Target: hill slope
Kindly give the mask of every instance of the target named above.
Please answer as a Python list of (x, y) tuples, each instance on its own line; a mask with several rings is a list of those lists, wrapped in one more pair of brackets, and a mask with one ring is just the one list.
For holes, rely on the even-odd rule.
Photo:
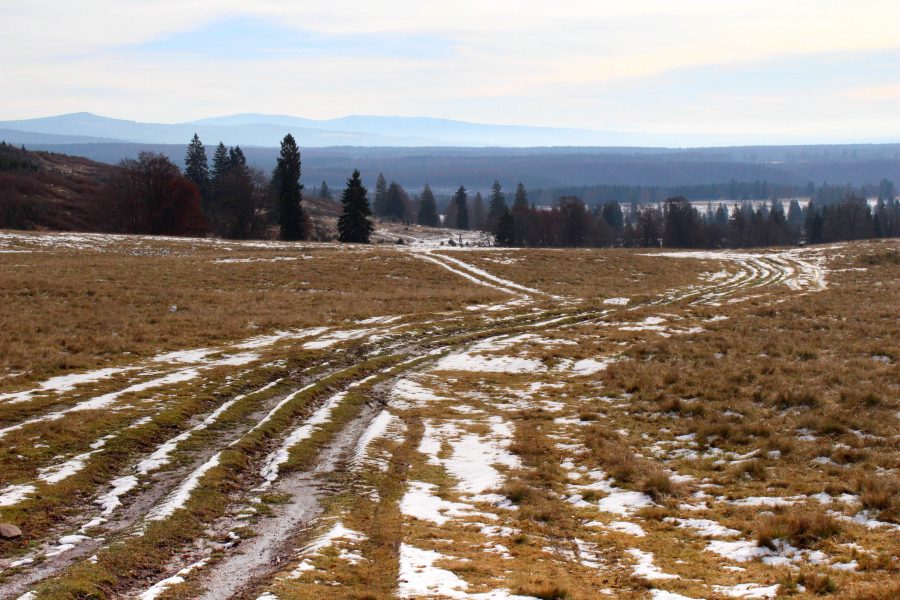
[(53, 153), (27, 151), (5, 144), (0, 144), (0, 228), (94, 231), (107, 231), (103, 213), (102, 202), (104, 186), (116, 172), (116, 167), (84, 158)]

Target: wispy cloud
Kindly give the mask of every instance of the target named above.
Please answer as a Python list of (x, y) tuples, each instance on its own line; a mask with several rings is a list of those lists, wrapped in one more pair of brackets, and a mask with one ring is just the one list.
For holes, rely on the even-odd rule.
[(374, 33), (326, 33), (279, 23), (268, 17), (248, 16), (235, 16), (206, 23), (196, 29), (164, 34), (152, 39), (132, 44), (121, 44), (116, 51), (133, 53), (142, 57), (173, 57), (204, 60), (231, 61), (252, 61), (296, 57), (310, 58), (356, 57), (435, 59), (450, 56), (455, 43), (443, 37), (406, 33), (386, 35)]

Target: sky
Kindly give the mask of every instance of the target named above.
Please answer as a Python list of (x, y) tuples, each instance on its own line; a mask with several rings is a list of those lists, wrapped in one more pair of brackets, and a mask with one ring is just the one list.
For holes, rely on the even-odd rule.
[(618, 1), (448, 0), (331, 0), (324, 2), (269, 0), (171, 1), (109, 0), (0, 0), (0, 120), (19, 119), (82, 111), (141, 121), (171, 123), (244, 112), (270, 113), (325, 119), (351, 114), (429, 116), (479, 122), (679, 134), (747, 134), (835, 141), (900, 141), (900, 3), (896, 0), (646, 0)]

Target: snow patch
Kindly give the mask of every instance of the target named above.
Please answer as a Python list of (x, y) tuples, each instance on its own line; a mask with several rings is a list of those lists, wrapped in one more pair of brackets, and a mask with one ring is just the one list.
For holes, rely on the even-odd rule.
[(0, 495), (0, 507), (7, 506), (12, 506), (17, 504), (25, 499), (37, 490), (35, 486), (25, 484), (23, 485), (11, 485), (4, 489)]
[(220, 459), (221, 453), (217, 453), (205, 463), (192, 472), (188, 478), (184, 480), (176, 490), (168, 496), (164, 503), (151, 510), (147, 516), (147, 520), (156, 521), (162, 520), (170, 516), (176, 511), (184, 507), (192, 492), (199, 484), (199, 480), (210, 470), (218, 466)]
[(434, 494), (435, 485), (411, 480), (408, 490), (400, 502), (400, 509), (402, 514), (422, 520), (430, 521), (438, 525), (442, 525), (452, 518), (471, 516), (473, 512), (473, 506), (467, 504), (443, 500)]
[(185, 577), (195, 570), (202, 568), (208, 562), (205, 559), (188, 566), (180, 570), (174, 575), (158, 582), (139, 595), (139, 600), (154, 600), (170, 587), (185, 582)]
[(399, 598), (415, 598), (438, 597), (466, 600), (538, 600), (532, 597), (511, 594), (508, 590), (499, 590), (483, 593), (467, 593), (468, 583), (450, 571), (433, 566), (435, 562), (449, 558), (437, 552), (420, 549), (405, 543), (401, 543), (399, 554), (399, 582), (397, 593)]
[(769, 586), (764, 586), (760, 584), (750, 583), (744, 583), (731, 586), (715, 585), (711, 586), (716, 593), (735, 598), (763, 599), (776, 598), (780, 584), (776, 584)]
[(678, 579), (679, 575), (665, 573), (654, 564), (654, 557), (652, 553), (643, 551), (636, 548), (630, 548), (625, 551), (636, 559), (637, 563), (633, 569), (634, 575), (650, 580), (655, 580)]

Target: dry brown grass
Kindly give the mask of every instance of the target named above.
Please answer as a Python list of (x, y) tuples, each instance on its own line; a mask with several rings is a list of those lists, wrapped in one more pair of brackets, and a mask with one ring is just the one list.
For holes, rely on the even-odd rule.
[[(28, 253), (0, 253), (0, 329), (0, 390), (17, 387), (62, 371), (97, 367), (168, 350), (216, 345), (278, 330), (332, 324), (379, 315), (425, 314), (507, 299), (508, 295), (468, 282), (432, 264), (389, 249), (302, 245), (270, 248), (248, 248), (235, 244), (131, 238), (126, 242), (95, 249), (34, 248)], [(249, 260), (254, 262), (215, 262), (225, 259)], [(271, 261), (280, 257), (297, 259)]]
[(847, 597), (851, 600), (894, 600), (900, 597), (900, 581), (894, 581), (881, 584), (869, 585)]
[[(369, 537), (357, 547), (366, 560), (350, 566), (333, 547), (314, 560), (318, 569), (298, 580), (271, 578), (271, 589), (284, 599), (390, 598), (395, 596), (400, 543), (447, 555), (435, 565), (467, 580), (471, 594), (502, 588), (540, 598), (589, 599), (608, 587), (620, 598), (645, 598), (650, 586), (705, 598), (712, 583), (773, 582), (782, 572), (751, 560), (738, 575), (721, 568), (727, 562), (705, 548), (708, 541), (664, 519), (670, 517), (709, 518), (771, 546), (776, 538), (823, 552), (836, 562), (859, 561), (855, 574), (803, 567), (783, 580), (785, 594), (801, 582), (808, 594), (855, 594), (888, 587), (897, 574), (896, 541), (888, 528), (868, 528), (840, 520), (827, 511), (850, 517), (866, 507), (883, 520), (896, 520), (897, 433), (896, 340), (900, 277), (893, 263), (878, 263), (866, 271), (839, 271), (832, 274), (828, 291), (799, 295), (780, 285), (742, 303), (714, 307), (697, 305), (643, 306), (603, 319), (541, 333), (541, 339), (496, 354), (535, 357), (543, 363), (540, 372), (519, 374), (474, 372), (423, 374), (421, 379), (445, 399), (395, 411), (408, 426), (404, 440), (377, 442), (390, 458), (385, 472), (368, 468), (360, 476), (342, 472), (325, 512)], [(433, 425), (452, 422), (459, 434), (490, 435), (490, 418), (506, 421), (515, 435), (507, 448), (521, 460), (521, 468), (498, 467), (506, 482), (494, 490), (515, 504), (511, 511), (480, 503), (474, 508), (498, 515), (488, 523), (512, 527), (510, 534), (489, 538), (480, 531), (483, 514), (454, 518), (443, 525), (402, 515), (397, 504), (411, 480), (434, 484), (438, 498), (452, 502), (471, 502), (449, 473), (417, 450), (425, 419)], [(486, 261), (508, 253), (480, 252), (489, 271), (541, 288), (558, 279), (571, 291), (584, 290), (599, 298), (626, 294), (653, 279), (640, 257), (634, 257), (642, 277), (618, 289), (609, 285), (628, 266), (626, 254), (615, 264), (607, 253), (572, 252), (579, 259), (549, 271), (564, 251), (508, 252), (521, 260), (535, 256), (542, 273), (528, 276), (528, 261), (506, 264)], [(435, 312), (493, 296), (493, 292), (467, 288), (442, 304), (440, 272), (417, 302), (414, 294), (403, 292), (395, 304), (378, 304), (382, 285), (372, 292), (375, 304), (362, 306), (355, 281), (325, 294), (335, 305), (321, 315), (338, 321), (403, 311)], [(71, 575), (85, 578), (67, 590), (100, 594), (113, 570), (158, 575), (162, 558), (192, 543), (203, 525), (198, 521), (168, 523), (185, 531), (156, 535), (122, 559), (102, 558), (102, 568), (81, 564)], [(620, 487), (648, 494), (658, 504), (625, 516), (596, 510), (605, 491), (583, 489), (601, 469)], [(654, 331), (622, 332), (610, 320), (636, 321), (661, 313), (677, 326), (701, 326), (704, 331), (664, 338)], [(431, 268), (391, 249), (368, 250), (376, 271), (392, 282), (391, 274)], [(296, 279), (328, 282), (337, 276), (328, 270), (302, 271), (329, 262), (323, 253), (339, 251), (331, 247), (299, 252), (324, 256), (286, 263)], [(655, 566), (682, 579), (658, 582), (633, 576), (634, 558), (624, 550), (636, 547), (653, 554)], [(623, 359), (590, 377), (576, 376), (563, 362), (614, 355)], [(659, 284), (693, 279), (693, 262), (660, 262)], [(743, 506), (732, 500), (750, 496), (789, 497), (794, 507)], [(231, 263), (247, 280), (265, 276), (273, 263)], [(216, 494), (199, 498), (200, 517), (221, 511), (228, 500)], [(184, 417), (200, 414), (214, 402), (201, 391), (183, 389), (184, 396), (197, 396)], [(641, 524), (648, 536), (639, 538), (607, 527), (614, 518)], [(178, 344), (204, 345), (199, 333), (170, 330)], [(582, 563), (581, 542), (594, 546), (600, 567)], [(474, 314), (452, 329), (462, 340), (473, 331)], [(355, 250), (330, 262), (351, 267), (363, 259)], [(852, 246), (833, 267), (860, 264)], [(504, 544), (512, 557), (505, 559), (485, 549), (494, 541)], [(307, 465), (318, 438), (289, 464)], [(202, 249), (189, 252), (184, 261), (205, 264)], [(242, 327), (226, 323), (231, 339), (247, 337)], [(302, 321), (294, 315), (267, 326), (283, 328)], [(810, 496), (823, 492), (835, 498), (823, 506)], [(837, 495), (859, 493), (860, 503), (838, 500)], [(172, 597), (190, 598), (195, 590), (188, 585)], [(164, 424), (166, 437), (178, 430), (178, 420)], [(72, 427), (73, 434), (95, 425), (85, 422)], [(440, 457), (451, 457), (454, 449), (446, 442)], [(549, 344), (543, 339), (573, 340), (574, 344)], [(351, 363), (357, 355), (352, 345), (344, 358)], [(579, 261), (589, 267), (577, 281)], [(730, 318), (725, 322), (706, 321), (719, 314)], [(233, 474), (230, 490), (243, 485)], [(533, 383), (550, 384), (528, 393)], [(239, 473), (237, 457), (228, 469)], [(64, 442), (66, 431), (51, 432)], [(714, 270), (698, 260), (699, 270)], [(672, 471), (692, 478), (672, 478)]]
[(803, 548), (809, 548), (824, 540), (837, 536), (841, 531), (841, 527), (835, 519), (820, 509), (815, 509), (804, 507), (791, 507), (775, 513), (774, 515), (763, 517), (756, 524), (756, 538), (760, 546), (774, 548), (774, 540), (779, 539), (786, 540), (796, 546)]
[(612, 297), (630, 297), (632, 305), (651, 297), (663, 290), (697, 282), (697, 275), (712, 268), (712, 264), (704, 261), (668, 261), (641, 255), (633, 251), (622, 249), (555, 249), (496, 250), (488, 251), (475, 250), (464, 253), (465, 260), (480, 268), (523, 285), (560, 295), (599, 301)]
[(858, 485), (860, 500), (864, 508), (880, 511), (883, 518), (893, 520), (900, 518), (900, 480), (894, 475), (882, 474), (884, 475), (865, 475), (860, 478)]

